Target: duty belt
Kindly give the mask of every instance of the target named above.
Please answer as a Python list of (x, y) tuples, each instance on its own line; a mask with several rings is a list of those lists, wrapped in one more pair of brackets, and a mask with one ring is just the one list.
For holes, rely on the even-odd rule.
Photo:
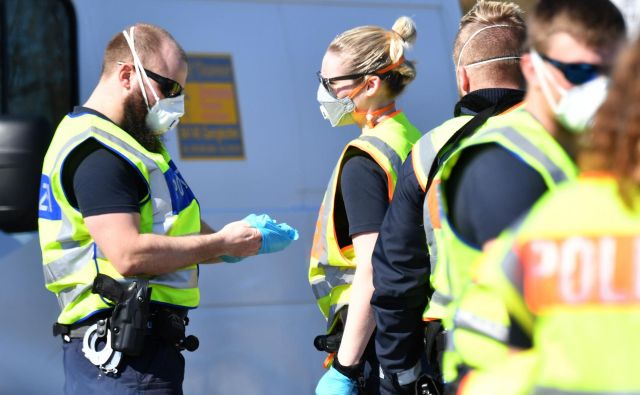
[[(92, 292), (115, 303), (114, 308), (99, 314), (89, 322), (73, 325), (53, 324), (53, 336), (61, 335), (66, 342), (70, 342), (72, 337), (82, 337), (83, 341), (82, 351), (87, 359), (107, 374), (117, 374), (122, 355), (137, 356), (142, 354), (146, 337), (151, 334), (175, 346), (180, 350), (196, 351), (200, 341), (194, 336), (185, 337), (185, 327), (188, 323), (186, 312), (159, 306), (152, 308), (150, 302), (152, 289), (148, 287), (148, 281), (144, 279), (137, 279), (128, 284), (123, 284), (108, 276), (98, 273), (93, 283)], [(98, 350), (98, 345), (103, 343), (103, 347)]]
[[(62, 336), (63, 340), (68, 342), (72, 339), (77, 338), (83, 338), (88, 329), (95, 324), (104, 325), (104, 320), (108, 319), (111, 315), (112, 309), (100, 311), (100, 312), (80, 322), (68, 325), (57, 323), (53, 323), (53, 337)], [(157, 307), (157, 305), (151, 305), (151, 316), (148, 322), (148, 335), (162, 337), (158, 333), (160, 328), (164, 326), (159, 323), (173, 315), (180, 317), (184, 320), (184, 326), (188, 325), (189, 319), (187, 315), (188, 309), (177, 309), (162, 307)]]

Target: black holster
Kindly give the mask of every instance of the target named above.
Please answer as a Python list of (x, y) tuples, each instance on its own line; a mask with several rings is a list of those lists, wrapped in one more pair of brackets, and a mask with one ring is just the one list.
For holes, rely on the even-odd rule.
[(314, 338), (314, 345), (317, 350), (322, 352), (333, 353), (338, 352), (340, 345), (348, 312), (348, 306), (346, 306), (337, 311), (336, 318), (337, 321), (331, 333), (327, 334), (319, 335)]
[(98, 273), (94, 281), (92, 291), (116, 303), (110, 318), (109, 327), (111, 331), (113, 349), (127, 355), (137, 356), (141, 354), (144, 346), (144, 338), (148, 329), (149, 307), (152, 289), (148, 287), (148, 282), (144, 280), (137, 280), (126, 286), (106, 275)]

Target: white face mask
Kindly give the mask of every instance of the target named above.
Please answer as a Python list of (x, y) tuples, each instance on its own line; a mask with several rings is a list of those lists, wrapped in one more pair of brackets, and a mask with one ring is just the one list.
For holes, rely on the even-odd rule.
[[(147, 126), (154, 134), (159, 135), (164, 134), (179, 123), (179, 119), (184, 113), (184, 95), (169, 98), (159, 99), (144, 69), (135, 49), (134, 40), (134, 27), (131, 27), (130, 32), (123, 31), (123, 34), (131, 50), (134, 61), (134, 65), (139, 84), (148, 112), (145, 121)], [(153, 95), (155, 100), (155, 105), (149, 109), (149, 104), (144, 87), (143, 78)]]
[[(546, 68), (543, 60), (535, 50), (531, 50), (531, 58), (535, 73), (540, 83), (545, 99), (551, 108), (558, 122), (568, 130), (575, 133), (580, 133), (584, 131), (592, 124), (595, 114), (604, 101), (607, 95), (609, 82), (609, 78), (604, 76), (600, 76), (583, 84), (577, 85), (568, 90), (560, 86), (552, 75)], [(560, 100), (556, 103), (551, 92), (551, 85), (560, 95)]]
[(320, 110), (325, 120), (328, 119), (332, 127), (354, 124), (353, 113), (356, 107), (352, 99), (349, 96), (339, 99), (330, 94), (323, 85), (321, 82), (317, 92), (317, 100), (320, 105)]

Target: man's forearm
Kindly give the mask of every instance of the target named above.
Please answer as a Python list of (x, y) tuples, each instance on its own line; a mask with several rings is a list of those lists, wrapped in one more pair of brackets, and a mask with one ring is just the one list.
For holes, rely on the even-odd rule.
[(120, 258), (120, 262), (112, 262), (123, 275), (130, 276), (143, 274), (154, 275), (172, 272), (193, 264), (206, 262), (219, 261), (218, 257), (225, 254), (225, 240), (217, 234), (198, 235), (175, 237), (151, 234), (140, 234), (131, 244), (126, 253)]
[(114, 213), (87, 217), (85, 222), (98, 247), (121, 275), (130, 276), (143, 274), (154, 275), (172, 272), (193, 264), (214, 261), (221, 255), (242, 256), (249, 256), (257, 253), (262, 240), (259, 230), (251, 227), (244, 221), (230, 223), (214, 234), (179, 236), (173, 236), (139, 233), (139, 214)]

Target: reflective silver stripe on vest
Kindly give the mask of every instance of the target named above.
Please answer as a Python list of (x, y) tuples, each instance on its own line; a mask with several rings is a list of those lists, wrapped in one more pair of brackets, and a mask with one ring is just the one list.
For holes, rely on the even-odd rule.
[[(362, 140), (372, 145), (377, 149), (384, 154), (384, 155), (390, 162), (393, 170), (396, 175), (398, 175), (403, 162), (401, 158), (393, 148), (385, 142), (379, 138), (372, 136), (365, 135), (360, 137), (356, 140)], [(390, 185), (387, 187), (391, 188), (394, 187)]]
[(485, 319), (463, 310), (457, 310), (454, 316), (454, 327), (461, 329), (465, 329), (481, 335), (485, 336), (502, 343), (506, 343), (508, 339), (508, 329), (507, 327)]
[(57, 296), (58, 301), (61, 308), (62, 309), (67, 305), (77, 299), (77, 297), (86, 292), (90, 292), (92, 286), (92, 282), (87, 284), (79, 284), (74, 287), (67, 288), (58, 293)]
[(640, 390), (634, 391), (577, 391), (563, 390), (559, 389), (540, 386), (536, 386), (533, 390), (532, 394), (535, 395), (640, 395)]
[[(428, 204), (428, 190), (426, 190), (423, 206), (423, 225), (428, 249), (430, 264), (430, 273), (434, 274), (438, 256), (437, 245), (429, 209)], [(431, 172), (433, 164), (437, 156), (437, 152), (429, 135), (427, 135), (419, 140), (417, 144), (419, 145), (419, 162), (424, 176), (428, 177)], [(433, 295), (432, 300), (437, 296)], [(422, 186), (426, 188), (426, 185)]]
[[(155, 276), (148, 280), (148, 284), (153, 288), (153, 284), (167, 286), (177, 289), (185, 289), (197, 287), (198, 279), (196, 270), (185, 270), (160, 276)], [(92, 283), (87, 284), (80, 284), (74, 287), (67, 288), (61, 291), (57, 296), (60, 307), (63, 308), (68, 304), (74, 301), (79, 296), (85, 292), (90, 291), (92, 287)], [(118, 279), (118, 282), (126, 284), (130, 283), (135, 280), (130, 278), (128, 279)]]
[(505, 137), (521, 150), (531, 156), (535, 160), (542, 165), (551, 176), (553, 180), (556, 184), (565, 181), (569, 178), (567, 174), (548, 157), (543, 151), (528, 140), (514, 128), (508, 127), (502, 127), (504, 128), (491, 129), (484, 133), (481, 132), (481, 137), (488, 136), (488, 137), (499, 134)]
[[(347, 268), (322, 264), (317, 265), (324, 269), (325, 276), (313, 281), (311, 285), (314, 295), (318, 299), (328, 296), (335, 287), (343, 285), (352, 284), (355, 272), (355, 268)], [(332, 325), (336, 316), (336, 313), (343, 307), (347, 305), (347, 303), (335, 303), (330, 305), (330, 306), (327, 318), (327, 328), (329, 329)]]
[(433, 303), (441, 306), (445, 306), (445, 307), (450, 304), (453, 300), (453, 298), (447, 295), (445, 295), (437, 290), (434, 290), (434, 291), (430, 300), (430, 303)]
[(45, 284), (51, 284), (61, 279), (81, 270), (82, 267), (88, 264), (90, 265), (94, 265), (93, 258), (93, 243), (90, 243), (88, 246), (65, 250), (64, 256), (47, 264), (43, 265)]
[(418, 140), (417, 144), (419, 148), (420, 155), (419, 156), (419, 162), (422, 170), (425, 177), (428, 177), (431, 171), (432, 167), (437, 155), (435, 148), (429, 134), (427, 134)]
[[(522, 269), (518, 255), (515, 253), (514, 246), (511, 245), (501, 263), (501, 267), (505, 276), (519, 292), (520, 294), (524, 294), (523, 277)], [(520, 228), (521, 228), (527, 217), (527, 213), (524, 213), (518, 220), (514, 222), (510, 228), (513, 233), (517, 233)]]
[(316, 299), (320, 299), (330, 294), (332, 288), (328, 281), (326, 281), (326, 277), (318, 277), (311, 282), (312, 291)]
[(319, 299), (330, 294), (331, 290), (335, 287), (352, 283), (355, 273), (355, 268), (347, 268), (323, 264), (319, 264), (318, 266), (323, 268), (325, 275), (323, 279), (312, 285), (312, 288), (315, 296)]
[(524, 294), (522, 268), (519, 261), (519, 258), (511, 247), (501, 263), (502, 269), (505, 275), (510, 281), (514, 287), (518, 290), (520, 294)]
[(176, 289), (188, 289), (197, 287), (198, 283), (198, 276), (197, 269), (188, 269), (184, 270), (181, 270), (174, 272), (161, 275), (155, 276), (149, 278), (149, 283), (152, 287), (155, 284), (166, 286)]

